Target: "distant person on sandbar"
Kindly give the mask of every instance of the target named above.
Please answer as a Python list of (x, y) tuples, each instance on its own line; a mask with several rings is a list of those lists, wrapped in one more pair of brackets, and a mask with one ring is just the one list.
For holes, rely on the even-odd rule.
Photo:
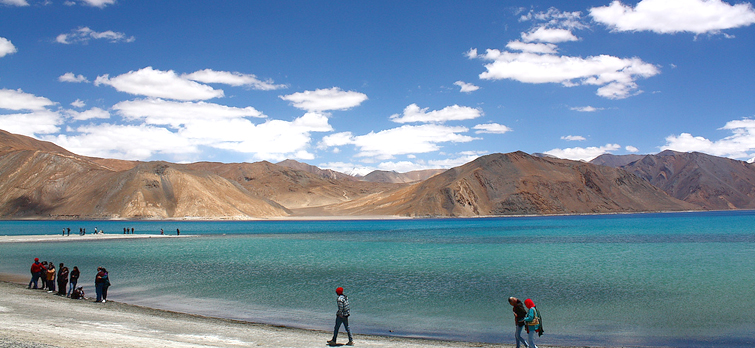
[(521, 335), (523, 329), (525, 325), (524, 320), (528, 313), (522, 301), (514, 297), (510, 297), (508, 301), (511, 306), (512, 304), (512, 310), (515, 317), (515, 324), (516, 328), (515, 332), (516, 348), (520, 348), (520, 344), (524, 344), (524, 347), (529, 347), (528, 343), (525, 340)]
[(134, 234), (134, 229), (132, 226), (131, 230), (131, 234)]
[(51, 261), (50, 263), (49, 261), (46, 275), (48, 292), (51, 293), (55, 291), (55, 284), (56, 270), (54, 265)]
[(177, 230), (177, 236), (181, 235), (180, 234), (180, 230), (178, 228)]
[(530, 348), (537, 348), (534, 342), (534, 336), (537, 331), (541, 336), (543, 332), (540, 314), (536, 307), (532, 299), (526, 299), (524, 303), (528, 310), (527, 316), (524, 319), (528, 335), (528, 344)]
[(64, 296), (66, 296), (66, 289), (68, 281), (69, 273), (69, 268), (65, 267), (63, 263), (60, 263), (57, 276), (58, 290), (57, 295)]
[(32, 288), (32, 284), (34, 285), (33, 289), (38, 289), (38, 282), (40, 278), (42, 275), (42, 265), (39, 261), (39, 258), (35, 258), (30, 270), (31, 274), (31, 279), (29, 284), (28, 287), (30, 289)]
[(67, 236), (70, 236), (70, 228), (67, 228)]
[(336, 345), (337, 338), (340, 327), (342, 324), (347, 332), (349, 340), (346, 345), (350, 346), (354, 344), (352, 334), (350, 330), (348, 319), (350, 315), (350, 309), (349, 302), (347, 296), (343, 292), (344, 290), (341, 286), (336, 289), (337, 298), (337, 302), (338, 310), (337, 309), (335, 324), (333, 336), (331, 340), (326, 343), (332, 346)]
[(80, 277), (80, 272), (77, 266), (74, 266), (72, 271), (70, 273), (70, 284), (68, 292), (67, 296), (68, 294), (69, 298), (74, 290), (76, 289), (79, 277)]

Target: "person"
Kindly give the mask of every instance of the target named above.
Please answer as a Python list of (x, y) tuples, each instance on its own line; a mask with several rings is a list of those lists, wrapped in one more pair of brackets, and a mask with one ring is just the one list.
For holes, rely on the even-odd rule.
[(179, 236), (180, 235), (180, 231), (177, 227), (177, 236)]
[(51, 262), (49, 262), (46, 274), (48, 292), (51, 293), (55, 291), (55, 282), (56, 270), (54, 264)]
[(336, 294), (338, 295), (337, 302), (338, 309), (336, 314), (336, 318), (333, 336), (331, 340), (326, 342), (332, 346), (336, 345), (337, 337), (341, 324), (343, 324), (345, 329), (347, 332), (349, 340), (346, 345), (350, 346), (354, 344), (352, 334), (349, 326), (348, 319), (350, 315), (350, 308), (348, 298), (343, 292), (345, 290), (341, 287), (336, 288)]
[(103, 282), (102, 291), (102, 301), (103, 303), (107, 301), (108, 289), (110, 287), (111, 283), (110, 283), (108, 271), (103, 267), (101, 271), (105, 274), (102, 277)]
[(66, 233), (66, 229), (64, 227), (62, 230), (62, 234), (64, 237)]
[(102, 300), (102, 293), (104, 285), (104, 282), (103, 277), (105, 274), (102, 267), (98, 267), (97, 270), (98, 273), (96, 274), (95, 283), (96, 298), (96, 302), (105, 302), (103, 301)]
[(531, 348), (537, 348), (534, 342), (534, 336), (535, 332), (539, 332), (542, 336), (542, 331), (540, 314), (535, 305), (533, 300), (528, 298), (524, 303), (528, 310), (527, 316), (523, 320), (527, 326), (528, 338), (528, 346)]
[(70, 228), (67, 228), (67, 236), (70, 236)]
[(134, 229), (132, 226), (131, 230), (131, 234), (134, 234)]
[(38, 289), (38, 282), (42, 274), (42, 265), (39, 261), (39, 258), (35, 258), (30, 270), (31, 274), (31, 279), (29, 284), (28, 287), (30, 289), (32, 288), (32, 284), (34, 285), (33, 289)]
[(73, 270), (70, 273), (70, 284), (68, 292), (67, 296), (68, 294), (69, 298), (72, 294), (73, 290), (75, 290), (77, 286), (78, 279), (80, 275), (80, 272), (77, 266), (74, 266)]
[(63, 263), (60, 263), (58, 273), (57, 275), (58, 289), (57, 295), (64, 296), (66, 295), (66, 289), (68, 281), (69, 273), (69, 268), (65, 267)]
[(161, 235), (164, 235), (164, 231), (161, 227), (160, 233), (161, 231)]
[(515, 317), (515, 324), (516, 328), (515, 332), (516, 348), (520, 348), (520, 344), (522, 344), (526, 347), (529, 347), (528, 343), (525, 340), (521, 335), (523, 327), (525, 326), (524, 319), (527, 315), (527, 310), (526, 310), (522, 301), (514, 297), (509, 297), (509, 303), (512, 307), (512, 310)]

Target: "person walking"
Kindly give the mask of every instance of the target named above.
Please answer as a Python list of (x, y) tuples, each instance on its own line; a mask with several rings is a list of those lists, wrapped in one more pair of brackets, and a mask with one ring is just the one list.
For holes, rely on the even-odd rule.
[(534, 342), (534, 334), (539, 331), (542, 335), (541, 324), (541, 319), (540, 314), (535, 305), (533, 300), (527, 298), (524, 303), (528, 310), (527, 316), (523, 320), (527, 327), (528, 339), (528, 344), (530, 348), (537, 348)]
[(77, 284), (80, 274), (80, 272), (77, 266), (74, 266), (73, 270), (70, 273), (70, 284), (67, 296), (70, 297), (72, 293), (72, 291), (76, 289)]
[(69, 268), (65, 267), (63, 263), (60, 263), (58, 272), (57, 276), (58, 290), (57, 295), (64, 296), (66, 296), (66, 290), (68, 281), (69, 273)]
[(29, 289), (32, 289), (32, 284), (34, 285), (33, 289), (38, 289), (38, 282), (40, 278), (42, 275), (42, 265), (39, 261), (39, 258), (35, 258), (34, 261), (31, 266), (30, 270), (31, 274), (31, 278), (30, 282), (28, 286)]
[(104, 283), (103, 276), (105, 276), (105, 274), (102, 267), (98, 267), (97, 270), (98, 273), (96, 275), (95, 280), (96, 302), (105, 302), (103, 301), (102, 300), (102, 290), (103, 292)]
[(516, 348), (520, 348), (521, 343), (525, 347), (529, 347), (528, 343), (525, 340), (521, 335), (523, 329), (525, 325), (524, 320), (528, 313), (522, 301), (514, 297), (509, 297), (509, 303), (512, 307), (512, 310), (515, 317), (515, 324), (516, 328), (515, 332)]
[(343, 292), (345, 290), (341, 287), (338, 287), (335, 291), (338, 296), (337, 303), (338, 309), (336, 314), (336, 318), (333, 336), (331, 340), (326, 342), (330, 345), (335, 347), (337, 338), (340, 327), (342, 324), (347, 332), (349, 340), (346, 345), (350, 346), (354, 344), (352, 334), (350, 330), (348, 319), (350, 315), (350, 308), (348, 298)]

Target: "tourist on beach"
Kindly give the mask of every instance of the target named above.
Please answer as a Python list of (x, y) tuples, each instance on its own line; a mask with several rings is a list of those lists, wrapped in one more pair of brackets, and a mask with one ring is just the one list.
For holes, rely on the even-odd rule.
[(180, 235), (180, 231), (177, 227), (177, 236)]
[(73, 270), (70, 273), (70, 284), (67, 296), (71, 296), (72, 292), (76, 289), (77, 284), (80, 274), (80, 272), (77, 266), (74, 266)]
[(164, 231), (161, 227), (160, 233), (161, 231), (161, 235), (164, 235)]
[(527, 316), (523, 319), (527, 327), (528, 339), (528, 343), (530, 348), (537, 348), (534, 342), (534, 335), (537, 331), (542, 336), (542, 332), (541, 319), (540, 314), (536, 307), (532, 299), (526, 299), (524, 303), (528, 310)]
[(105, 276), (105, 274), (102, 267), (98, 267), (97, 270), (98, 273), (96, 274), (95, 283), (96, 298), (96, 302), (104, 302), (102, 299), (102, 294), (104, 285), (104, 281), (103, 276)]
[(338, 333), (342, 323), (347, 332), (349, 340), (346, 345), (353, 346), (353, 339), (351, 331), (349, 326), (348, 319), (350, 315), (350, 311), (349, 302), (347, 296), (343, 294), (343, 288), (339, 286), (336, 290), (336, 294), (338, 295), (337, 302), (338, 309), (336, 314), (336, 318), (334, 331), (332, 339), (326, 342), (332, 346), (336, 345)]
[(131, 234), (134, 234), (134, 229), (132, 226), (131, 230)]
[(39, 258), (35, 258), (30, 270), (31, 274), (31, 279), (28, 288), (32, 289), (32, 284), (34, 285), (33, 289), (38, 289), (38, 282), (42, 273), (42, 265), (39, 261)]
[(55, 291), (55, 282), (56, 270), (54, 264), (50, 262), (47, 269), (46, 273), (47, 285), (48, 292), (51, 293)]
[(109, 280), (109, 275), (107, 270), (106, 270), (103, 266), (102, 271), (104, 274), (102, 278), (103, 279), (102, 296), (102, 301), (103, 303), (107, 301), (108, 288), (109, 288), (111, 284)]
[(70, 228), (67, 228), (67, 236), (70, 236)]
[(508, 301), (512, 306), (512, 310), (514, 314), (515, 318), (515, 324), (516, 328), (515, 332), (516, 348), (520, 348), (520, 344), (524, 344), (524, 347), (529, 347), (528, 343), (525, 340), (521, 335), (523, 327), (525, 326), (524, 319), (527, 315), (527, 311), (522, 301), (514, 297), (510, 297)]
[(66, 295), (66, 289), (68, 281), (69, 273), (69, 268), (65, 267), (63, 263), (60, 263), (58, 272), (57, 277), (58, 281), (58, 290), (57, 295), (64, 296)]

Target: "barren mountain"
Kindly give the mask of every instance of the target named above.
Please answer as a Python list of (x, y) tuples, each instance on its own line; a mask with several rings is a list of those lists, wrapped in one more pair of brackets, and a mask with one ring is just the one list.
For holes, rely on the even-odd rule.
[(279, 166), (285, 167), (302, 171), (317, 175), (323, 178), (328, 179), (357, 180), (355, 177), (342, 173), (328, 169), (323, 169), (304, 163), (289, 159), (276, 163)]
[(593, 164), (606, 166), (618, 168), (639, 160), (646, 156), (633, 154), (628, 155), (624, 155), (602, 154), (589, 162)]
[(655, 155), (647, 155), (642, 159), (622, 168), (646, 180), (674, 197), (707, 209), (755, 209), (755, 166), (745, 162), (698, 153), (682, 153), (668, 150)]
[(472, 216), (538, 214), (565, 214), (691, 210), (700, 208), (671, 197), (638, 177), (623, 170), (574, 161), (535, 157), (522, 152), (496, 154), (485, 156), (462, 166), (448, 170), (421, 183), (387, 195), (374, 195), (330, 208), (354, 215), (375, 214), (418, 216)]
[(426, 180), (436, 175), (445, 171), (440, 169), (430, 169), (426, 170), (422, 170), (400, 173), (393, 171), (374, 171), (361, 178), (361, 180), (371, 182), (396, 183), (413, 183)]

